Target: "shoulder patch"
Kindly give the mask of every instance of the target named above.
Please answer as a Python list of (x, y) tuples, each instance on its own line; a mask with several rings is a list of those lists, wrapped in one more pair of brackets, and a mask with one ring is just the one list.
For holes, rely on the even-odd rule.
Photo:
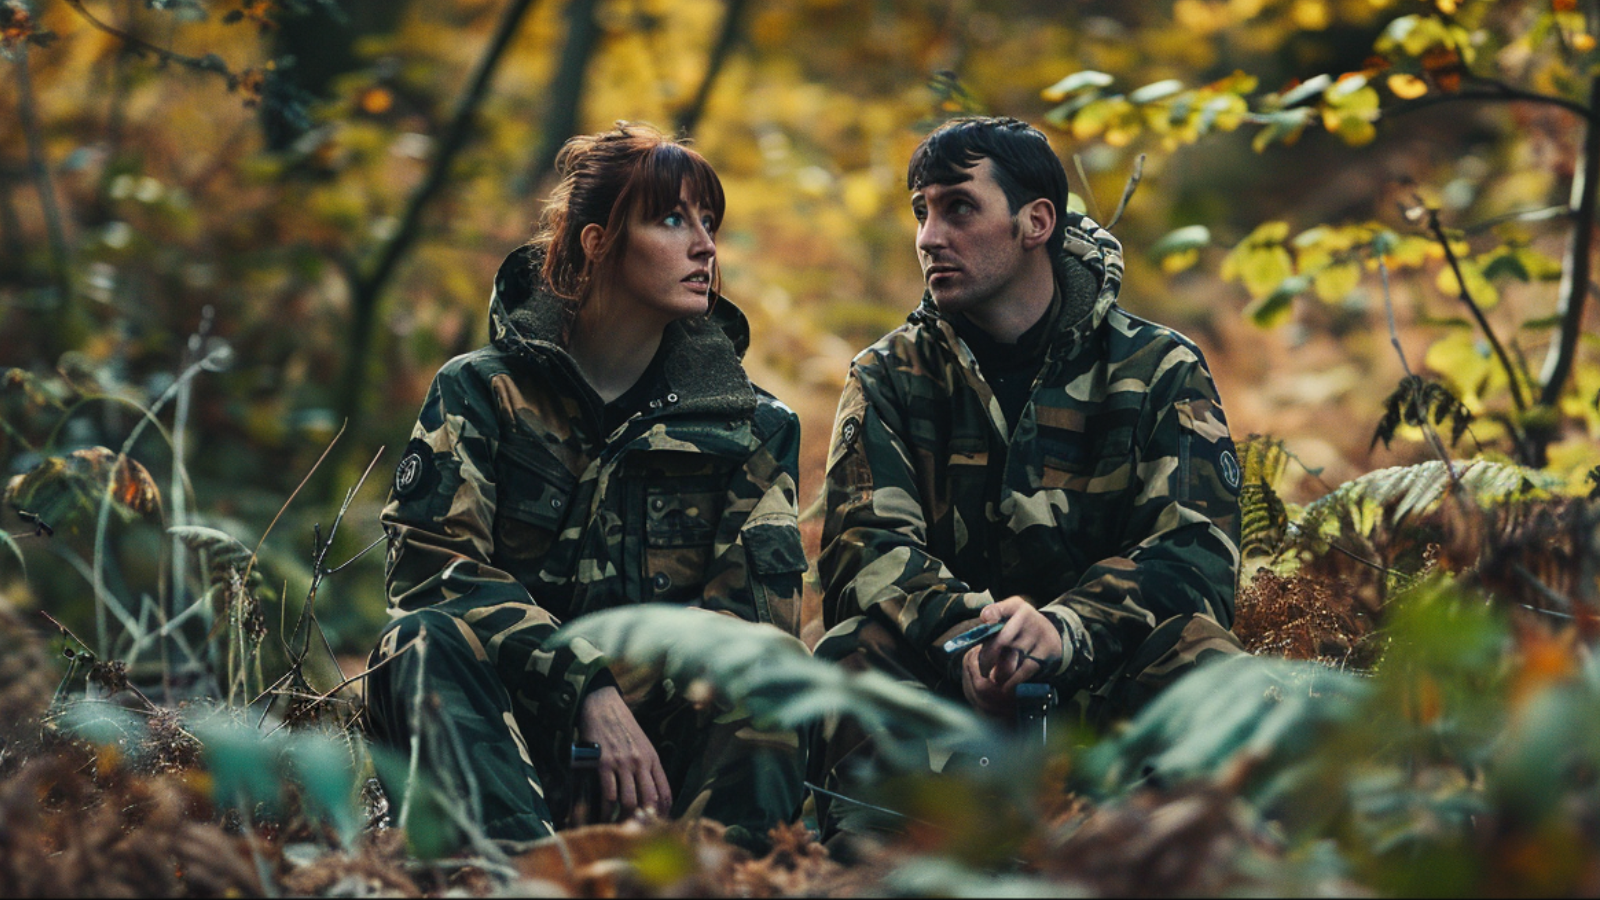
[(413, 439), (407, 445), (395, 472), (393, 484), (393, 492), (396, 498), (403, 500), (431, 490), (439, 481), (438, 471), (433, 459), (433, 449), (422, 439)]
[(1219, 444), (1217, 467), (1219, 476), (1227, 488), (1236, 495), (1240, 492), (1242, 485), (1242, 468), (1231, 439), (1227, 439)]

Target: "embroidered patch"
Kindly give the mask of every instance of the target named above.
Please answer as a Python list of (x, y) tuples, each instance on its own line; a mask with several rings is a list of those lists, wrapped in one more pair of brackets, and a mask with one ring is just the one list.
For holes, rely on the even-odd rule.
[(840, 445), (842, 449), (846, 449), (853, 445), (859, 431), (859, 423), (856, 418), (852, 417), (844, 422), (840, 429)]
[(1220, 453), (1218, 461), (1218, 469), (1220, 477), (1229, 490), (1235, 493), (1240, 491), (1242, 484), (1242, 470), (1238, 459), (1231, 447), (1224, 447)]
[(420, 439), (413, 439), (407, 446), (395, 472), (393, 487), (394, 495), (399, 499), (407, 499), (430, 489), (438, 482), (438, 473), (433, 461), (433, 452), (431, 447)]

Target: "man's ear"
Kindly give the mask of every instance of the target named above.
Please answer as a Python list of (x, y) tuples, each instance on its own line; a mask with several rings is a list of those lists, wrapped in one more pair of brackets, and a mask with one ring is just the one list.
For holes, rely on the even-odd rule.
[(1055, 229), (1057, 216), (1052, 203), (1046, 198), (1038, 198), (1026, 204), (1019, 212), (1018, 217), (1024, 249), (1029, 250), (1047, 243)]
[(584, 226), (579, 235), (580, 243), (586, 258), (593, 263), (596, 259), (605, 236), (605, 231), (599, 224), (591, 223)]

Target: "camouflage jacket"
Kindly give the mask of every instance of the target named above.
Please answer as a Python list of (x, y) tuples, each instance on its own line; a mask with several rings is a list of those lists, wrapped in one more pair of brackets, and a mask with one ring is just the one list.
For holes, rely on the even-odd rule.
[(1237, 567), (1239, 466), (1215, 388), (1198, 347), (1172, 330), (1132, 317), (1115, 304), (1123, 272), (1120, 244), (1108, 232), (1081, 215), (1066, 216), (1066, 251), (1082, 261), (1099, 282), (1099, 295), (1054, 303), (1045, 360), (1018, 423), (1008, 423), (968, 348), (927, 296), (906, 323), (855, 357), (839, 404), (827, 467), (827, 510), (819, 569), (824, 591), (824, 624), (831, 629), (867, 615), (904, 639), (902, 650), (933, 686), (959, 694), (959, 662), (941, 651), (942, 642), (972, 627), (984, 604), (1024, 594), (1054, 621), (1074, 650), (1046, 676), (1059, 688), (1074, 691), (1101, 684), (1161, 620), (1199, 612), (1231, 626)]
[(520, 683), (507, 684), (521, 709), (560, 729), (573, 724), (578, 700), (608, 660), (581, 640), (562, 650), (533, 649), (528, 660), (499, 659), (502, 647), (540, 647), (561, 622), (600, 609), (646, 601), (697, 606), (798, 633), (801, 578), (807, 566), (796, 519), (798, 416), (749, 382), (740, 360), (748, 342), (748, 322), (732, 304), (719, 300), (710, 319), (674, 322), (663, 335), (663, 393), (611, 433), (603, 433), (602, 402), (556, 339), (562, 318), (558, 302), (536, 288), (531, 251), (522, 248), (501, 265), (491, 300), (491, 345), (448, 361), (433, 380), (381, 517), (388, 537), (386, 583), (391, 616), (426, 607), (442, 608), (475, 629), (498, 671), (519, 673)]

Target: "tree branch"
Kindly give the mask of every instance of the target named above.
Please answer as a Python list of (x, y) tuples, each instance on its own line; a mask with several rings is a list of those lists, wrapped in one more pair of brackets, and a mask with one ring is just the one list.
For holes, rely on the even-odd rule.
[(370, 270), (352, 283), (352, 345), (345, 365), (340, 415), (353, 429), (360, 417), (365, 384), (367, 360), (372, 342), (378, 303), (398, 263), (418, 238), (423, 210), (446, 183), (452, 165), (473, 131), (473, 121), (500, 61), (527, 12), (535, 5), (536, 0), (511, 0), (505, 10), (494, 34), (456, 103), (450, 120), (440, 141), (431, 167), (411, 197), (392, 236), (378, 251), (376, 262)]
[[(1583, 156), (1573, 182), (1570, 205), (1575, 211), (1575, 219), (1563, 268), (1558, 311), (1561, 322), (1556, 342), (1550, 348), (1540, 378), (1541, 385), (1539, 403), (1554, 406), (1570, 374), (1576, 353), (1592, 269), (1592, 247), (1596, 226), (1597, 203), (1600, 199), (1600, 123), (1590, 120), (1585, 134)], [(1600, 75), (1591, 80), (1591, 103), (1600, 102)]]
[(216, 73), (229, 80), (231, 87), (236, 77), (229, 69), (223, 59), (215, 54), (208, 54), (203, 57), (195, 57), (171, 51), (155, 45), (131, 33), (118, 28), (98, 18), (86, 9), (82, 0), (65, 0), (66, 4), (93, 27), (124, 42), (138, 52), (154, 54), (161, 62), (176, 63), (198, 71)]
[(568, 8), (568, 32), (562, 55), (548, 92), (550, 103), (543, 126), (539, 148), (516, 183), (516, 193), (523, 198), (533, 193), (553, 167), (562, 145), (578, 131), (580, 105), (584, 89), (585, 73), (599, 40), (600, 30), (596, 16), (597, 0), (572, 0)]
[(1523, 395), (1519, 373), (1512, 363), (1504, 347), (1488, 322), (1480, 307), (1471, 295), (1454, 251), (1440, 223), (1437, 210), (1430, 207), (1426, 211), (1428, 228), (1443, 249), (1447, 260), (1458, 282), (1460, 299), (1469, 309), (1507, 375), (1514, 404), (1519, 412), (1525, 412), (1527, 407), (1526, 399)]
[(1432, 93), (1416, 99), (1403, 102), (1381, 113), (1382, 117), (1392, 117), (1406, 114), (1430, 107), (1457, 102), (1520, 102), (1553, 106), (1566, 110), (1583, 119), (1592, 121), (1597, 117), (1593, 108), (1561, 97), (1525, 91), (1493, 79), (1473, 78), (1471, 83), (1484, 86), (1484, 90), (1449, 93)]
[(703, 114), (713, 87), (742, 30), (744, 12), (748, 6), (748, 0), (728, 0), (720, 32), (708, 60), (706, 72), (691, 102), (679, 112), (675, 120), (676, 133), (691, 133)]

